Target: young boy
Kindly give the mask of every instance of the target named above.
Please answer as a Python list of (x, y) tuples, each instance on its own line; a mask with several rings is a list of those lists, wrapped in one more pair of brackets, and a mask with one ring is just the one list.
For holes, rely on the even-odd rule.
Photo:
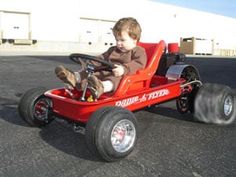
[[(94, 98), (97, 99), (104, 93), (109, 92), (114, 92), (117, 88), (120, 82), (124, 75), (129, 74), (133, 74), (139, 69), (143, 69), (146, 65), (147, 58), (144, 47), (137, 46), (141, 36), (141, 28), (139, 24), (136, 19), (130, 17), (120, 19), (114, 26), (112, 30), (114, 36), (116, 40), (116, 45), (108, 49), (105, 53), (104, 53), (97, 57), (101, 59), (108, 60), (116, 65), (112, 72), (106, 71), (98, 72), (88, 78), (85, 70), (78, 72), (73, 72), (62, 66), (56, 67), (55, 72), (57, 76), (64, 82), (69, 84), (74, 87), (83, 88), (83, 83), (87, 80), (89, 88)], [(93, 62), (94, 65), (100, 65), (97, 63)]]

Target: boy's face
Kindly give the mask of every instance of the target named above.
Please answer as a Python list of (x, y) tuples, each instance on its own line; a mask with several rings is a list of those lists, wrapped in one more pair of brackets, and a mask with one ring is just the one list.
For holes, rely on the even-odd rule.
[(120, 36), (119, 36), (114, 37), (116, 38), (116, 45), (119, 50), (123, 52), (126, 52), (134, 48), (134, 46), (135, 48), (137, 44), (137, 40), (134, 39), (129, 36), (128, 31), (122, 31)]

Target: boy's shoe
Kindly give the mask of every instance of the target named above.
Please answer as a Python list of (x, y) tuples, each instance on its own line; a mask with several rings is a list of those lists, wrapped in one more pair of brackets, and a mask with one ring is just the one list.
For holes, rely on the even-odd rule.
[(90, 76), (87, 80), (88, 80), (89, 87), (94, 99), (98, 99), (104, 92), (104, 88), (101, 80), (100, 80), (95, 76), (94, 75)]
[(76, 83), (77, 83), (75, 75), (73, 72), (63, 66), (57, 66), (55, 69), (55, 73), (59, 79), (60, 79), (65, 83), (69, 84), (73, 87), (76, 87)]

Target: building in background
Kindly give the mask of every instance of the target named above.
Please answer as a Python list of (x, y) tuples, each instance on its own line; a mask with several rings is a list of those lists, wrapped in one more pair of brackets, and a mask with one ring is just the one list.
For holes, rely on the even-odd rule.
[(133, 16), (140, 22), (143, 31), (141, 41), (146, 42), (157, 42), (162, 39), (169, 43), (179, 43), (180, 48), (183, 52), (193, 54), (236, 55), (236, 19), (199, 11), (156, 2), (147, 0), (97, 0), (49, 0), (51, 1), (43, 0), (0, 0), (0, 51), (29, 52), (36, 52), (66, 54), (75, 52), (86, 53), (99, 53), (104, 51), (110, 46), (115, 44), (111, 29), (119, 18)]

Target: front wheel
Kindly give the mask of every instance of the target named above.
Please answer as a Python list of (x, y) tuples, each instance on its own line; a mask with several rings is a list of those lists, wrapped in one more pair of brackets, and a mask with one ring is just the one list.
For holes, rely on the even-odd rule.
[(125, 157), (131, 153), (136, 143), (137, 137), (137, 121), (133, 113), (128, 110), (124, 109), (120, 107), (104, 107), (95, 112), (91, 117), (88, 122), (86, 126), (86, 138), (87, 144), (90, 150), (96, 155), (109, 162), (118, 160)]
[(232, 123), (236, 117), (235, 102), (235, 97), (231, 89), (227, 86), (216, 84), (211, 84), (207, 83), (209, 84), (204, 84), (199, 90), (196, 96), (195, 100), (194, 109), (195, 109), (194, 114), (195, 118), (200, 121), (207, 123), (213, 123), (222, 125), (226, 125)]
[(27, 91), (22, 97), (19, 103), (18, 107), (18, 111), (21, 118), (27, 123), (31, 126), (36, 127), (40, 127), (50, 123), (53, 119), (53, 118), (50, 114), (50, 108), (52, 107), (52, 103), (50, 99), (44, 96), (45, 89), (40, 87), (41, 88), (34, 88)]

